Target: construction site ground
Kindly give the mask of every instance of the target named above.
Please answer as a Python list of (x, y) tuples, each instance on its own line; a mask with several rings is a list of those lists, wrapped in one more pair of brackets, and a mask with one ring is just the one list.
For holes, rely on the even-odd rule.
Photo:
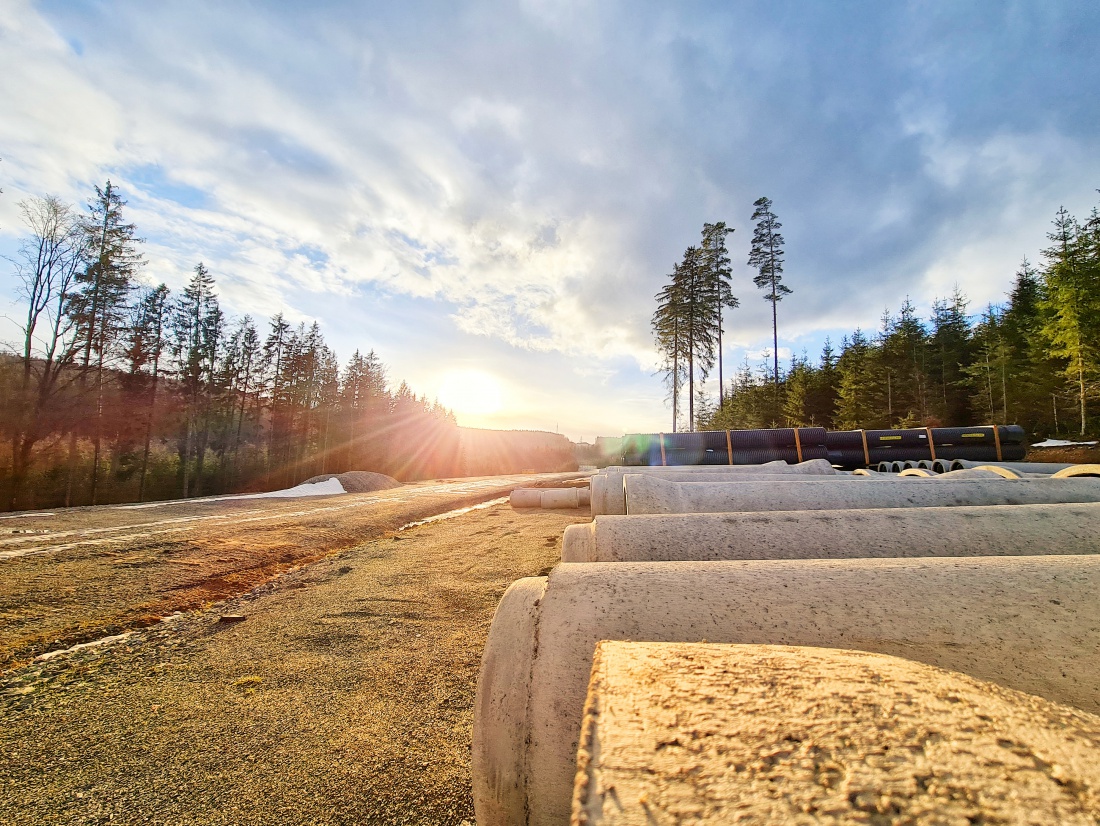
[(469, 766), (474, 694), (481, 655), (492, 614), (505, 588), (518, 577), (543, 574), (559, 559), (565, 526), (590, 520), (587, 511), (514, 511), (504, 502), (402, 529), (404, 525), (500, 496), (522, 482), (562, 483), (567, 475), (463, 480), (312, 499), (235, 499), (133, 508), (85, 508), (0, 521), (0, 760), (0, 824), (269, 824), (460, 823), (473, 820)]

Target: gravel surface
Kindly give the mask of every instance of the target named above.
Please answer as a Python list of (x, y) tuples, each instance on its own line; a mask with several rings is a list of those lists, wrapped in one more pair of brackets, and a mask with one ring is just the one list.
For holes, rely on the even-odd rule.
[(518, 577), (544, 573), (560, 558), (561, 536), (566, 525), (590, 520), (586, 511), (515, 511), (498, 505), (377, 538), (286, 574), (242, 596), (132, 633), (111, 643), (79, 649), (5, 672), (0, 688), (0, 824), (278, 824), (461, 823), (473, 820), (469, 766), (474, 691), (482, 650), (493, 611), (505, 588)]
[(404, 524), (459, 507), (506, 495), (512, 488), (530, 482), (572, 479), (578, 474), (545, 474), (436, 481), (369, 493), (277, 499), (214, 498), (133, 505), (65, 509), (54, 513), (27, 512), (6, 517), (0, 524), (0, 670), (22, 665), (40, 654), (152, 624), (175, 612), (202, 607), (243, 593), (287, 571), (397, 529)]

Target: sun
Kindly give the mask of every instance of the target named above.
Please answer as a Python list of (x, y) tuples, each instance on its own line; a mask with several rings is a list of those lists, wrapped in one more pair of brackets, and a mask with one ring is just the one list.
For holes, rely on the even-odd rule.
[(477, 415), (488, 415), (498, 412), (502, 406), (502, 389), (500, 383), (494, 376), (480, 370), (462, 369), (452, 371), (446, 374), (439, 389), (439, 402), (456, 414)]

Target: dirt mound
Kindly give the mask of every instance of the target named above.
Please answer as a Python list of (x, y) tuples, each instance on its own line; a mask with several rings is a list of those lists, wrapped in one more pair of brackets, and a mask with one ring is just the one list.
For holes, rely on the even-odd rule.
[(1027, 453), (1026, 461), (1045, 463), (1043, 462), (1062, 463), (1083, 464), (1100, 462), (1100, 446), (1096, 445), (1082, 446), (1065, 446), (1042, 448), (1030, 447)]
[(332, 478), (337, 478), (346, 492), (352, 493), (369, 492), (394, 488), (402, 486), (402, 483), (392, 477), (381, 473), (362, 471), (350, 471), (345, 473), (335, 474), (324, 474), (307, 479), (303, 484), (312, 484), (325, 481)]

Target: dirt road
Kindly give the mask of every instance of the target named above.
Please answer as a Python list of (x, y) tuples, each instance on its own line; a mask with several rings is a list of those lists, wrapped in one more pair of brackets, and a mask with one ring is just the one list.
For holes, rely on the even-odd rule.
[(177, 611), (188, 610), (242, 593), (281, 573), (425, 517), (506, 494), (519, 484), (574, 478), (578, 474), (539, 474), (431, 482), (370, 493), (289, 499), (217, 498), (148, 504), (69, 509), (52, 514), (33, 512), (0, 517), (0, 670), (22, 663), (44, 652), (145, 626)]
[[(152, 626), (106, 644), (79, 649), (7, 671), (0, 687), (0, 824), (273, 824), (460, 823), (471, 818), (469, 755), (474, 687), (489, 620), (504, 589), (517, 577), (544, 572), (559, 559), (564, 527), (590, 519), (586, 511), (513, 511), (504, 503), (380, 536), (277, 578), (244, 596)], [(350, 518), (364, 520), (357, 530), (408, 521), (411, 513), (396, 507), (380, 516), (376, 501), (342, 511), (338, 521), (323, 501), (274, 505), (291, 526), (305, 519), (315, 526), (293, 534), (302, 538)], [(174, 554), (222, 553), (221, 541), (238, 551), (242, 540), (217, 539), (201, 533), (169, 537), (187, 547)], [(165, 536), (136, 550), (94, 545), (95, 553), (162, 556)], [(274, 519), (240, 527), (245, 536), (276, 523)], [(406, 499), (404, 504), (423, 511), (441, 509)], [(241, 622), (218, 622), (230, 613), (245, 617)], [(147, 568), (114, 568), (123, 575)], [(231, 512), (238, 518), (256, 505)]]

